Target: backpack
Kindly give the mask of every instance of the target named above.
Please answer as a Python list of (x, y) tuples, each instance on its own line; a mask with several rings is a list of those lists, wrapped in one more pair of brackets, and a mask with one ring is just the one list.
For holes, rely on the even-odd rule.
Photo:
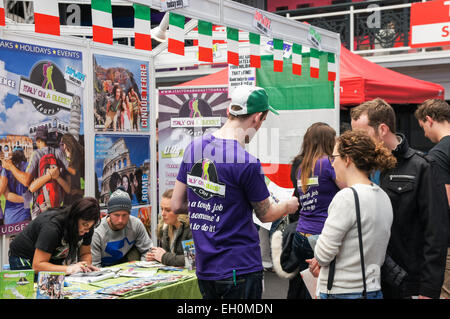
[[(61, 196), (60, 187), (56, 180), (51, 180), (45, 184), (36, 192), (37, 194), (35, 202), (37, 206), (39, 206), (41, 212), (42, 212), (50, 208), (56, 208), (60, 206), (61, 202)], [(53, 152), (54, 152), (52, 148), (49, 148), (50, 152), (51, 153), (43, 155), (39, 161), (39, 178), (47, 173), (47, 169), (50, 169), (52, 165), (57, 165), (57, 160)]]

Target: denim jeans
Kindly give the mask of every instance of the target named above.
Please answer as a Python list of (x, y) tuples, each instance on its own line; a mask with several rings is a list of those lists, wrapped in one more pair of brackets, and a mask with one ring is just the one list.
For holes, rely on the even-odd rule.
[[(339, 294), (330, 294), (320, 293), (320, 299), (361, 299), (362, 297), (362, 291), (361, 293), (357, 293)], [(377, 291), (367, 292), (367, 299), (383, 299), (383, 295), (380, 289)]]
[(263, 271), (250, 273), (236, 276), (236, 280), (231, 277), (220, 280), (204, 280), (198, 279), (198, 283), (200, 291), (204, 299), (262, 299), (262, 293)]
[(314, 252), (311, 247), (307, 238), (299, 233), (300, 232), (295, 232), (294, 238), (293, 239), (292, 248), (295, 253), (297, 258), (299, 262), (300, 271), (302, 271), (308, 268), (309, 264), (304, 260), (309, 259), (310, 259), (314, 257)]

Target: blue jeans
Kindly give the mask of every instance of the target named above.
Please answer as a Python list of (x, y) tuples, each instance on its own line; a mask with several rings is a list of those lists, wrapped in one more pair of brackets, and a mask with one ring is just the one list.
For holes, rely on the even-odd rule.
[(314, 252), (311, 247), (307, 238), (299, 233), (300, 232), (295, 232), (294, 238), (293, 239), (292, 248), (299, 262), (300, 271), (302, 271), (308, 268), (309, 264), (304, 260), (309, 259), (310, 259), (314, 257)]
[(204, 299), (262, 299), (262, 293), (263, 271), (250, 273), (236, 276), (236, 281), (231, 277), (220, 280), (206, 280), (198, 279), (198, 283), (200, 291)]
[[(330, 294), (320, 293), (320, 299), (361, 299), (362, 297), (362, 291), (361, 293), (357, 293), (339, 294)], [(367, 292), (367, 299), (383, 299), (383, 295), (380, 289), (377, 291)]]

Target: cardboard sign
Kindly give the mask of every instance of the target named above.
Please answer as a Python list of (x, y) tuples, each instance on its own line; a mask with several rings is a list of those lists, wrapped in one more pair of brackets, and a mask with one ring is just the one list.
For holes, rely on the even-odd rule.
[(410, 34), (410, 47), (414, 48), (435, 46), (450, 45), (450, 0), (438, 0), (436, 1), (432, 1), (420, 3), (411, 3)]

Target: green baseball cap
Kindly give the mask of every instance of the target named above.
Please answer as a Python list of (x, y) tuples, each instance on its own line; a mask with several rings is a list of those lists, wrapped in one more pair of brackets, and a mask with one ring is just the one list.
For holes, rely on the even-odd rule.
[[(241, 115), (252, 114), (258, 112), (263, 112), (269, 110), (278, 116), (279, 114), (273, 107), (269, 105), (267, 93), (265, 89), (260, 87), (254, 86), (243, 85), (234, 89), (231, 94), (231, 102), (228, 108), (229, 113), (236, 116)], [(232, 109), (232, 106), (238, 106), (239, 108)]]

